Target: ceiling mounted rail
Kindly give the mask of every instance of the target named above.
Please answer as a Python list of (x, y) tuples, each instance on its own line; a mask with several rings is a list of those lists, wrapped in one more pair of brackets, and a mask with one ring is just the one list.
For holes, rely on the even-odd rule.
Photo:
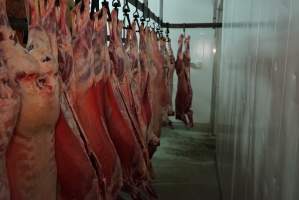
[[(156, 22), (157, 23), (163, 28), (185, 29), (188, 28), (188, 29), (193, 28), (220, 28), (222, 27), (222, 23), (170, 23), (162, 22), (162, 20), (151, 11), (146, 4), (142, 3), (138, 0), (127, 0), (127, 2), (134, 6), (137, 9), (143, 12), (144, 12), (144, 17), (149, 19), (149, 18)], [(27, 27), (27, 20), (25, 19), (9, 18), (9, 20), (13, 28), (20, 29), (26, 29)]]
[(141, 11), (145, 13), (146, 17), (151, 19), (159, 24), (164, 28), (178, 28), (176, 29), (185, 28), (220, 28), (222, 27), (222, 23), (180, 23), (182, 24), (176, 23), (168, 23), (162, 22), (160, 18), (155, 15), (145, 4), (135, 0), (129, 0), (127, 1)]
[(144, 12), (146, 18), (150, 18), (154, 21), (158, 23), (160, 22), (161, 24), (161, 22), (160, 18), (155, 15), (148, 7), (148, 6), (143, 3), (142, 3), (139, 1), (131, 0), (129, 0), (127, 1), (141, 11)]
[(188, 28), (188, 29), (193, 28), (220, 28), (222, 27), (222, 23), (164, 23), (163, 22), (162, 27), (167, 28), (181, 29)]

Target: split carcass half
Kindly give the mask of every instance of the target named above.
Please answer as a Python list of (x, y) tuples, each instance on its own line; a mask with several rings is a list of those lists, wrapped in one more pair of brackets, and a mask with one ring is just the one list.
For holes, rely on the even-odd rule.
[(149, 101), (147, 90), (148, 82), (148, 77), (145, 71), (141, 69), (140, 61), (139, 56), (137, 35), (135, 30), (136, 25), (134, 21), (132, 25), (133, 28), (128, 30), (127, 35), (127, 46), (128, 44), (127, 52), (131, 61), (132, 66), (131, 67), (132, 78), (131, 85), (131, 89), (133, 98), (134, 106), (132, 110), (140, 128), (141, 134), (139, 138), (143, 149), (144, 154), (149, 166), (150, 166), (149, 162), (149, 155), (147, 145), (147, 131), (148, 131), (151, 114), (150, 106)]
[(100, 114), (97, 99), (97, 92), (95, 84), (94, 53), (92, 42), (94, 32), (93, 21), (90, 20), (89, 13), (89, 0), (84, 0), (84, 8), (81, 13), (81, 8), (82, 4), (78, 4), (73, 11), (73, 32), (74, 36), (73, 45), (74, 64), (76, 87), (74, 95), (74, 108), (79, 121), (86, 135), (89, 147), (95, 154), (97, 160), (100, 165), (98, 169), (98, 173), (100, 177), (100, 182), (103, 189), (104, 186), (105, 195), (108, 197), (115, 194), (111, 193), (114, 189), (119, 187), (119, 180), (121, 175), (119, 159), (114, 146), (110, 138), (108, 130), (105, 123), (103, 113)]
[(157, 36), (155, 32), (149, 32), (148, 29), (146, 33), (147, 35), (147, 43), (148, 47), (147, 54), (150, 59), (150, 66), (149, 70), (150, 74), (150, 90), (151, 100), (152, 114), (152, 118), (150, 126), (150, 130), (152, 131), (151, 138), (149, 138), (149, 147), (150, 157), (152, 157), (157, 148), (160, 144), (160, 139), (162, 123), (162, 108), (165, 103), (163, 97), (163, 93), (165, 90), (165, 85), (161, 83), (163, 83), (163, 58), (159, 49)]
[[(7, 152), (7, 168), (11, 194), (11, 199), (56, 199), (56, 184), (57, 178), (54, 145), (54, 133), (55, 125), (59, 115), (59, 85), (57, 75), (57, 67), (51, 61), (51, 55), (39, 53), (40, 57), (33, 56), (30, 52), (24, 49), (15, 41), (7, 41), (0, 44), (11, 76), (15, 76), (19, 88), (21, 99), (21, 109), (16, 128)], [(39, 43), (40, 47), (45, 47)]]
[(157, 69), (153, 66), (152, 49), (150, 34), (149, 29), (141, 26), (140, 31), (140, 42), (139, 46), (140, 50), (139, 57), (140, 59), (142, 83), (141, 86), (141, 94), (143, 95), (142, 104), (144, 105), (146, 120), (147, 118), (147, 134), (146, 132), (149, 156), (152, 157), (153, 153), (159, 145), (160, 143), (159, 139), (154, 132), (154, 123), (158, 121), (155, 118), (159, 105), (155, 103), (157, 99), (156, 95), (155, 86), (155, 78), (157, 75)]
[[(108, 48), (107, 43), (107, 12), (105, 8), (102, 8), (100, 12), (96, 13), (94, 17), (94, 32), (92, 46), (93, 44), (94, 60), (94, 86), (93, 88), (96, 99), (97, 107), (102, 120), (106, 125), (105, 117), (104, 98), (107, 80), (111, 71), (110, 61)], [(107, 189), (110, 196), (109, 199), (115, 199), (121, 188), (123, 183), (122, 177), (122, 173), (121, 164), (116, 149), (115, 150), (115, 154), (117, 154), (117, 162), (115, 166), (115, 170), (116, 174), (110, 181)], [(107, 134), (109, 134), (109, 141), (113, 144), (108, 129)]]
[(139, 57), (140, 70), (138, 78), (139, 78), (140, 84), (139, 88), (140, 93), (139, 96), (141, 104), (143, 117), (146, 125), (146, 142), (148, 143), (150, 135), (152, 133), (150, 129), (150, 123), (152, 119), (151, 97), (150, 94), (150, 66), (149, 59), (147, 53), (146, 37), (145, 30), (143, 26), (141, 26), (140, 31), (139, 50), (140, 48), (139, 55), (138, 59)]
[(75, 76), (73, 68), (73, 56), (72, 39), (71, 34), (67, 26), (66, 22), (67, 0), (60, 1), (60, 5), (57, 9), (58, 17), (57, 41), (58, 47), (58, 54), (59, 70), (63, 89), (60, 102), (61, 108), (61, 112), (56, 126), (55, 145), (59, 191), (59, 199), (65, 200), (86, 199), (99, 199), (104, 191), (100, 191), (96, 168), (92, 163), (97, 161), (93, 160), (92, 159), (93, 152), (89, 150), (85, 134), (75, 115), (72, 103), (74, 101), (72, 93), (75, 91)]
[(130, 84), (130, 79), (132, 76), (131, 66), (130, 61), (125, 51), (120, 37), (122, 28), (122, 24), (117, 19), (117, 13), (115, 9), (112, 13), (112, 19), (111, 40), (109, 52), (111, 60), (112, 70), (107, 81), (105, 97), (106, 119), (111, 137), (115, 145), (121, 160), (124, 180), (124, 190), (130, 193), (133, 199), (137, 199), (140, 198), (140, 192), (145, 192), (151, 196), (155, 196), (149, 184), (149, 174), (146, 159), (142, 150), (141, 141), (142, 139), (139, 126), (133, 112), (134, 101), (131, 95), (133, 95)]
[(140, 56), (138, 48), (138, 42), (136, 33), (135, 28), (136, 30), (136, 24), (134, 21), (131, 26), (133, 28), (128, 30), (127, 35), (127, 52), (131, 61), (132, 66), (131, 67), (132, 75), (131, 88), (133, 96), (134, 106), (132, 111), (137, 121), (140, 128), (141, 134), (139, 137), (144, 156), (146, 160), (149, 172), (152, 172), (152, 167), (149, 155), (148, 147), (147, 143), (148, 139), (148, 135), (147, 135), (149, 128), (151, 117), (151, 111), (149, 95), (148, 91), (149, 81), (149, 76), (148, 72), (145, 68), (145, 66), (141, 67)]
[(178, 78), (178, 82), (176, 98), (176, 118), (183, 121), (188, 127), (193, 127), (193, 113), (191, 109), (192, 101), (192, 90), (190, 78), (190, 36), (188, 36), (185, 40), (185, 50), (183, 54), (183, 39), (184, 39), (183, 35), (180, 35), (178, 43), (179, 43), (179, 47), (178, 51), (176, 64), (175, 66)]

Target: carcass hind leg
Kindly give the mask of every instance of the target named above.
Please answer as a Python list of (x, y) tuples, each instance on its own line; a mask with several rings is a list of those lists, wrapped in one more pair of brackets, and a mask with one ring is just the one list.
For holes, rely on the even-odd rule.
[(191, 110), (189, 110), (186, 115), (187, 115), (188, 120), (189, 124), (188, 122), (188, 127), (191, 128), (194, 126), (193, 119), (193, 111)]

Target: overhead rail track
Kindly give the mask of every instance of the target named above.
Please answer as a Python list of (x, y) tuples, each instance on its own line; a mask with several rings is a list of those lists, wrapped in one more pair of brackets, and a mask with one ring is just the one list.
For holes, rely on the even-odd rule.
[[(157, 16), (150, 10), (146, 4), (142, 3), (138, 0), (127, 0), (130, 4), (137, 8), (137, 9), (143, 13), (142, 17), (147, 18), (149, 18), (158, 24), (163, 28), (183, 29), (202, 28), (213, 28), (213, 29), (222, 27), (222, 23), (174, 23), (170, 23), (164, 22)], [(25, 29), (28, 27), (28, 23), (26, 19), (22, 19), (10, 17), (9, 20), (12, 27), (18, 29)]]

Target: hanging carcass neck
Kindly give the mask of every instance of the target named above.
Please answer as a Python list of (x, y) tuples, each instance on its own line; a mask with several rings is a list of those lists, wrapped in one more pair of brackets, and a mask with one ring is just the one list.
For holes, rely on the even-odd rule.
[(94, 25), (95, 29), (95, 37), (97, 44), (97, 45), (104, 46), (104, 47), (107, 46), (107, 13), (106, 8), (102, 8), (100, 12), (96, 14)]
[(183, 59), (183, 52), (182, 54), (183, 50), (183, 40), (184, 36), (182, 34), (179, 36), (178, 43), (178, 49), (177, 56), (177, 60), (179, 60), (179, 61)]
[(62, 79), (64, 87), (62, 87), (66, 90), (70, 90), (70, 87), (74, 88), (74, 82), (75, 80), (73, 66), (73, 54), (72, 41), (72, 37), (66, 21), (67, 3), (66, 1), (61, 1), (59, 7), (58, 9), (57, 7), (57, 15), (58, 25), (57, 36), (58, 52), (58, 56), (59, 70), (60, 76)]
[(30, 9), (31, 17), (29, 21), (29, 36), (27, 46), (28, 52), (41, 62), (41, 65), (45, 73), (51, 71), (55, 74), (58, 70), (58, 64), (57, 62), (58, 52), (56, 36), (56, 28), (55, 5), (55, 0), (51, 0), (45, 1), (46, 0), (38, 1), (39, 5), (36, 4), (36, 1), (32, 0), (28, 0)]
[(171, 40), (172, 39), (168, 38), (167, 43), (167, 49), (168, 53), (172, 60), (174, 59), (174, 55), (173, 50), (171, 44)]
[(6, 9), (6, 0), (0, 0), (0, 26), (8, 26), (8, 19)]
[(129, 76), (130, 78), (131, 74), (131, 64), (128, 56), (125, 51), (121, 38), (121, 32), (123, 28), (123, 23), (117, 19), (117, 11), (113, 10), (111, 14), (112, 18), (111, 42), (110, 45), (110, 56), (113, 64), (113, 68), (116, 75), (119, 79), (121, 82), (123, 79), (125, 74)]
[(158, 39), (156, 34), (153, 30), (151, 33), (152, 40), (153, 50), (157, 52), (159, 51), (159, 48)]
[(10, 40), (14, 41), (15, 44), (17, 41), (15, 34), (15, 33), (9, 25), (9, 23), (6, 11), (6, 0), (0, 0), (0, 42), (6, 40)]
[(136, 22), (133, 22), (131, 26), (133, 28), (129, 29), (127, 39), (128, 39), (128, 43), (131, 50), (135, 52), (133, 53), (138, 53), (138, 45), (137, 41), (138, 42), (136, 33), (135, 28), (136, 30)]
[[(81, 10), (82, 6), (82, 2), (77, 4), (72, 12), (73, 44), (74, 69), (75, 73), (77, 90), (84, 93), (94, 83), (94, 79), (93, 64), (94, 66), (93, 51), (92, 41), (93, 35), (93, 23), (90, 19), (90, 16), (88, 6), (83, 6), (84, 10)], [(89, 5), (89, 2), (84, 1), (84, 5)]]
[(146, 30), (145, 30), (143, 25), (141, 25), (140, 30), (140, 37), (139, 44), (139, 48), (141, 52), (146, 52), (147, 45), (146, 44)]
[(151, 41), (153, 53), (153, 60), (155, 64), (156, 67), (158, 68), (162, 68), (163, 62), (163, 60), (159, 47), (157, 36), (155, 32), (151, 32)]
[(105, 8), (103, 8), (100, 12), (96, 14), (94, 25), (95, 29), (95, 33), (94, 35), (93, 42), (94, 48), (93, 46), (94, 54), (94, 66), (95, 82), (97, 82), (106, 79), (109, 74), (111, 70), (111, 63), (109, 55), (109, 53), (107, 45), (107, 12)]
[(111, 36), (111, 43), (115, 48), (117, 47), (121, 47), (122, 45), (121, 34), (123, 25), (121, 24), (123, 23), (118, 20), (118, 12), (117, 10), (113, 10), (111, 14), (112, 23)]
[(131, 26), (132, 28), (128, 30), (127, 39), (128, 47), (127, 52), (128, 50), (128, 54), (132, 63), (132, 71), (136, 72), (137, 69), (138, 71), (139, 66), (138, 59), (139, 51), (138, 53), (137, 36), (135, 30), (136, 25), (134, 21)]
[(190, 60), (190, 36), (189, 35), (185, 38), (184, 43), (185, 47), (184, 56), (186, 59)]
[(168, 54), (166, 46), (166, 40), (164, 37), (159, 40), (160, 42), (160, 51), (162, 54), (163, 55), (167, 55)]

